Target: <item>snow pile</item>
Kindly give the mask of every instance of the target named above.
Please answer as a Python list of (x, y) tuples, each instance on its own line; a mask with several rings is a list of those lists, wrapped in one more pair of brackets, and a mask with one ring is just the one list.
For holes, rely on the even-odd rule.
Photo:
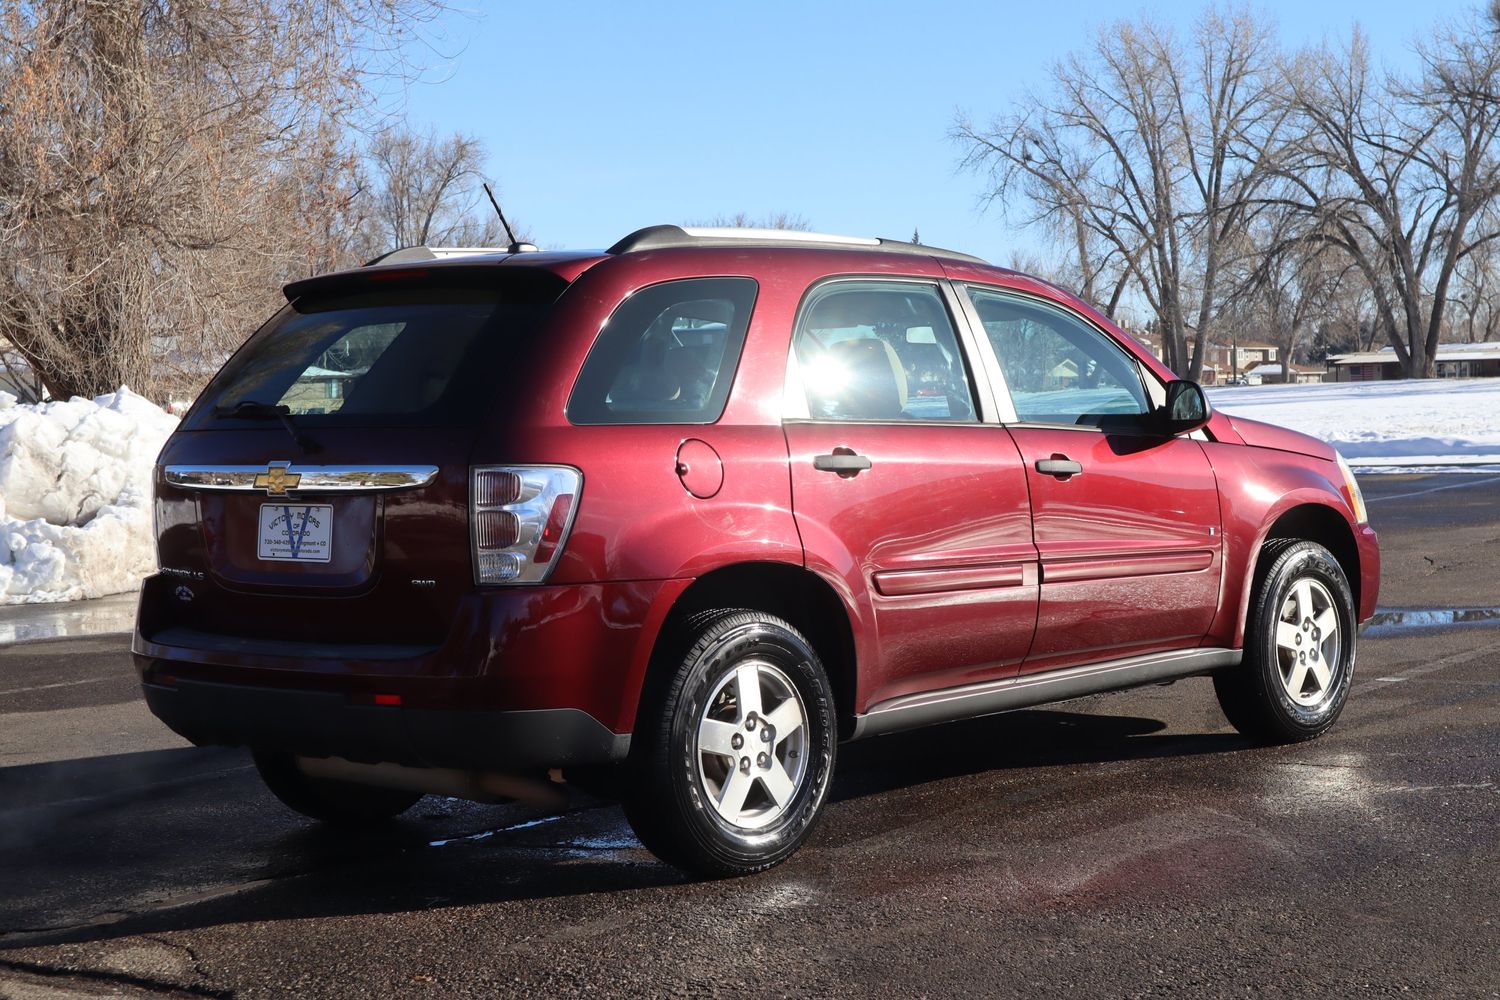
[(150, 508), (153, 461), (178, 420), (124, 387), (90, 401), (77, 396), (68, 401), (19, 406), (14, 395), (0, 391), (0, 605), (74, 600), (133, 590), (156, 568)]
[(1436, 465), (1470, 466), (1500, 464), (1500, 378), (1458, 380), (1444, 379), (1213, 388), (1208, 392), (1214, 407), (1225, 412), (1291, 428), (1324, 440), (1335, 446), (1353, 466), (1372, 471)]

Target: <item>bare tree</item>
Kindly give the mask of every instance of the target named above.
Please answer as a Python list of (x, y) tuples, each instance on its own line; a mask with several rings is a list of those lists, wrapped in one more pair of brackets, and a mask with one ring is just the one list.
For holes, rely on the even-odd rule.
[(36, 403), (45, 398), (45, 387), (39, 378), (20, 353), (8, 340), (0, 339), (0, 391), (7, 391), (17, 395), (21, 403)]
[(55, 396), (93, 395), (124, 383), (157, 397), (198, 384), (269, 307), (280, 281), (324, 267), (347, 251), (345, 228), (355, 167), (348, 129), (373, 107), (372, 81), (404, 67), (396, 39), (441, 11), (441, 0), (90, 0), (16, 0), (0, 9), (0, 330)]
[(1453, 326), (1465, 341), (1470, 343), (1500, 339), (1500, 247), (1495, 243), (1487, 243), (1477, 248), (1463, 259), (1455, 271), (1454, 280), (1456, 291), (1453, 300), (1459, 308)]
[(367, 156), (370, 198), (364, 238), (368, 257), (396, 248), (417, 245), (494, 246), (506, 242), (501, 226), (481, 187), (485, 174), (486, 152), (480, 140), (458, 133), (440, 139), (435, 133), (418, 134), (400, 126), (380, 133), (372, 140)]
[(797, 213), (777, 212), (755, 217), (742, 211), (729, 215), (718, 215), (708, 221), (691, 222), (687, 225), (720, 228), (738, 228), (771, 229), (798, 231), (811, 231), (811, 223), (803, 216)]
[[(1048, 93), (1024, 97), (1018, 110), (981, 127), (961, 115), (951, 133), (967, 149), (963, 164), (988, 176), (987, 203), (1004, 205), (1015, 197), (1026, 204), (1025, 220), (1068, 236), (1081, 272), (1083, 294), (1113, 310), (1130, 284), (1144, 297), (1160, 321), (1165, 363), (1184, 376), (1198, 378), (1221, 296), (1220, 275), (1224, 248), (1256, 209), (1258, 190), (1268, 176), (1283, 118), (1272, 33), (1245, 10), (1222, 14), (1211, 10), (1199, 20), (1185, 46), (1164, 28), (1147, 20), (1120, 23), (1099, 31), (1089, 52), (1071, 55), (1054, 67)], [(1195, 332), (1192, 354), (1188, 354), (1187, 333)]]
[(1300, 130), (1295, 155), (1284, 158), (1280, 171), (1290, 204), (1318, 220), (1321, 238), (1335, 242), (1358, 264), (1375, 298), (1378, 318), (1405, 372), (1414, 377), (1432, 377), (1452, 282), (1464, 259), (1500, 237), (1500, 217), (1488, 210), (1500, 195), (1500, 33), (1493, 22), (1472, 15), (1438, 29), (1418, 49), (1422, 69), (1416, 80), (1375, 79), (1366, 43), (1359, 33), (1341, 53), (1322, 49), (1302, 54), (1287, 71)]
[(1306, 216), (1284, 209), (1261, 213), (1256, 224), (1243, 235), (1247, 250), (1232, 271), (1234, 291), (1228, 301), (1224, 321), (1277, 346), (1282, 365), (1282, 380), (1289, 383), (1297, 381), (1292, 366), (1304, 344), (1335, 308), (1341, 291), (1361, 284), (1355, 264), (1334, 243), (1316, 238), (1317, 234), (1304, 231)]

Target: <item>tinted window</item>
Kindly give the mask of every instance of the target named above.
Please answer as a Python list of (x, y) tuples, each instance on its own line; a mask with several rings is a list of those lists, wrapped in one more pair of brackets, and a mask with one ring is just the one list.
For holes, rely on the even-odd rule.
[(1002, 369), (1019, 419), (1025, 422), (1096, 425), (1112, 417), (1146, 414), (1150, 409), (1135, 361), (1098, 329), (1062, 309), (1022, 297), (970, 287), (969, 292)]
[(744, 341), (757, 290), (756, 282), (747, 278), (699, 278), (668, 282), (639, 290), (621, 304), (607, 322), (583, 366), (568, 405), (568, 419), (577, 424), (713, 423), (722, 415)]
[(971, 420), (974, 412), (969, 382), (950, 317), (937, 287), (923, 283), (838, 281), (816, 290), (804, 307), (793, 345), (811, 419), (858, 420)]
[[(316, 426), (468, 422), (492, 395), (505, 346), (530, 337), (549, 308), (532, 293), (510, 297), (497, 290), (442, 289), (298, 300), (247, 343), (208, 387), (190, 419), (191, 425), (220, 424), (232, 418), (215, 415), (215, 408), (229, 409), (244, 401), (286, 405), (301, 425)], [(555, 298), (556, 288), (542, 298)]]

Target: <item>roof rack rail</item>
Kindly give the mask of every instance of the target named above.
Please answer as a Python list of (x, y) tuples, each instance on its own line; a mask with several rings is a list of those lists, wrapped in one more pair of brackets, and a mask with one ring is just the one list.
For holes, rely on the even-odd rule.
[(608, 253), (614, 254), (673, 248), (729, 246), (834, 248), (914, 254), (981, 264), (989, 263), (978, 257), (950, 250), (902, 241), (791, 230), (740, 228), (722, 228), (667, 225), (656, 225), (632, 232), (609, 248)]
[(528, 252), (537, 252), (538, 247), (529, 243), (518, 243), (505, 247), (448, 247), (414, 246), (400, 248), (386, 253), (370, 260), (363, 266), (371, 266), (379, 264), (414, 263), (481, 255), (512, 254)]

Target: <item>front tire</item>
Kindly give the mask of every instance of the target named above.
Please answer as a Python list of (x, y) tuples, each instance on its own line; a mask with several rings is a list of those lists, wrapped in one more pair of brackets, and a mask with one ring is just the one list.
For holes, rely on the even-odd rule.
[(1342, 568), (1325, 547), (1307, 540), (1283, 539), (1268, 542), (1260, 557), (1264, 569), (1252, 598), (1246, 627), (1243, 662), (1236, 668), (1214, 675), (1215, 692), (1226, 717), (1240, 733), (1262, 742), (1281, 744), (1315, 739), (1333, 725), (1347, 701), (1354, 671), (1356, 630), (1353, 597)]
[(301, 770), (292, 755), (257, 751), (253, 753), (254, 762), (265, 785), (283, 804), (303, 815), (333, 825), (352, 828), (370, 825), (390, 819), (404, 812), (422, 798), (422, 793), (310, 777)]
[(712, 877), (743, 875), (769, 868), (792, 854), (809, 834), (819, 816), (833, 770), (838, 734), (832, 689), (816, 652), (794, 626), (761, 611), (720, 612), (691, 619), (677, 649), (685, 648), (672, 674), (643, 704), (625, 802), (626, 815), (643, 844), (664, 861), (692, 873)]

